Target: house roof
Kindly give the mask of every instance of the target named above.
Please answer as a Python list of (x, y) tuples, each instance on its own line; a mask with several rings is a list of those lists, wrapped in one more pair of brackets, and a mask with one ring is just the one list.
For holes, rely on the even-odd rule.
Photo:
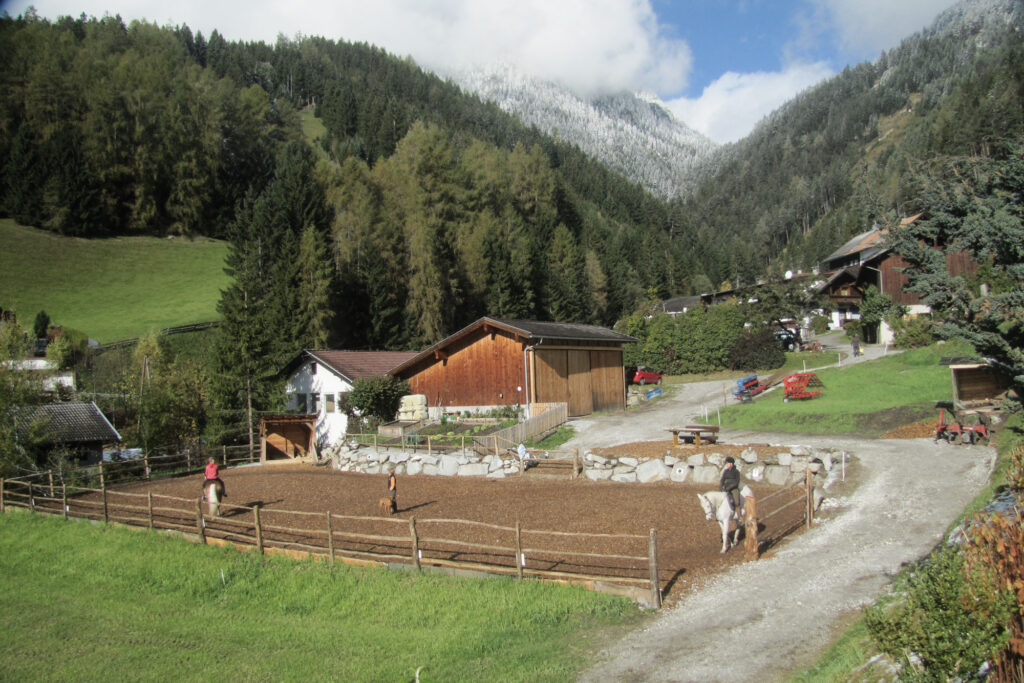
[(565, 323), (519, 320), (505, 320), (483, 317), (428, 348), (392, 369), (392, 374), (396, 374), (479, 329), (486, 329), (490, 328), (502, 330), (528, 343), (533, 342), (539, 343), (544, 340), (579, 342), (590, 342), (599, 341), (623, 344), (638, 341), (636, 338), (599, 326), (571, 323)]
[(325, 367), (351, 383), (359, 379), (386, 374), (396, 366), (417, 355), (417, 352), (388, 351), (309, 350), (305, 350), (285, 366), (284, 373), (289, 374), (308, 359), (312, 358)]
[(121, 442), (121, 436), (93, 402), (66, 402), (19, 408), (16, 420), (19, 436), (24, 437), (28, 435), (32, 424), (39, 422), (44, 425), (43, 433), (47, 442), (68, 444), (100, 442), (105, 443)]
[(884, 250), (880, 245), (882, 241), (887, 234), (887, 231), (877, 229), (873, 229), (855, 236), (830, 255), (824, 259), (826, 263), (848, 256), (858, 253), (863, 253), (862, 261)]
[(701, 305), (704, 298), (700, 295), (694, 295), (692, 296), (684, 296), (667, 299), (662, 301), (659, 305), (660, 309), (667, 313), (681, 313), (687, 310)]
[[(863, 233), (856, 235), (834, 252), (824, 259), (825, 263), (858, 253), (862, 254), (860, 261), (863, 262), (889, 250), (882, 244), (890, 231), (886, 228), (873, 227), (872, 229)], [(924, 214), (920, 213), (900, 220), (900, 228), (912, 224), (919, 220)]]

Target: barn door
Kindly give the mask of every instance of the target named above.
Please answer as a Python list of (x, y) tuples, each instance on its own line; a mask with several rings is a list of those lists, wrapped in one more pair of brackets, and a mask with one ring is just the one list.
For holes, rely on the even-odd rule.
[(590, 351), (584, 350), (568, 350), (568, 391), (569, 395), (568, 408), (569, 416), (589, 415), (594, 412), (594, 400), (591, 373), (591, 366)]
[(566, 350), (548, 349), (535, 349), (535, 401), (541, 403), (569, 402), (568, 375), (568, 362)]

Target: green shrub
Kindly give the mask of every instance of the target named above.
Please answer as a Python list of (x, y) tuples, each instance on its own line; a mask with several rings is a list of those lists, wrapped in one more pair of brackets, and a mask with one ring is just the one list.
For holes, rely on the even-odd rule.
[(829, 331), (830, 322), (828, 317), (817, 314), (813, 314), (810, 319), (810, 328), (815, 334), (820, 335)]
[(739, 336), (729, 353), (729, 368), (735, 370), (750, 371), (772, 369), (780, 367), (785, 363), (785, 354), (771, 329), (763, 328), (755, 330), (748, 330)]
[(894, 333), (894, 346), (902, 349), (917, 348), (933, 344), (936, 338), (933, 333), (934, 325), (930, 319), (922, 316), (908, 318), (900, 316), (888, 322)]
[(391, 421), (398, 410), (401, 397), (409, 392), (410, 388), (408, 382), (391, 376), (382, 375), (355, 380), (352, 391), (348, 394), (347, 403), (361, 415), (369, 417), (374, 417), (381, 421)]
[(899, 578), (894, 593), (864, 610), (868, 630), (879, 649), (901, 664), (900, 680), (946, 680), (957, 677), (969, 679), (1006, 644), (1008, 637), (1005, 627), (1014, 609), (1013, 595), (997, 590), (985, 577), (975, 573), (965, 579), (964, 560), (956, 548), (944, 546)]

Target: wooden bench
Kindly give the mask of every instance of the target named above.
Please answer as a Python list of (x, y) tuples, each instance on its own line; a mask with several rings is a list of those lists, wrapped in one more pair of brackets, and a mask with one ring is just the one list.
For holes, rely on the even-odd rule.
[(717, 443), (720, 427), (707, 425), (689, 425), (682, 428), (669, 428), (665, 430), (672, 433), (674, 446), (679, 446), (679, 433), (684, 434), (684, 439), (692, 440), (694, 444), (698, 447), (702, 445), (702, 441), (709, 443)]

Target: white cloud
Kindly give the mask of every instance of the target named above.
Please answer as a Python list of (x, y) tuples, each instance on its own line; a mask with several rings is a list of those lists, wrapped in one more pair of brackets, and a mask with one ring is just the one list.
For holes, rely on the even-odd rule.
[(475, 64), (512, 63), (524, 72), (560, 82), (582, 92), (646, 89), (658, 92), (679, 92), (685, 87), (693, 59), (686, 42), (664, 36), (649, 0), (310, 0), (262, 0), (218, 2), (184, 0), (168, 3), (158, 0), (16, 0), (7, 11), (18, 15), (31, 3), (42, 17), (118, 14), (127, 21), (142, 18), (162, 25), (187, 23), (193, 31), (201, 30), (207, 36), (215, 27), (228, 39), (275, 41), (279, 33), (291, 38), (299, 34), (372, 43), (400, 56), (410, 55), (419, 63), (433, 69), (455, 69)]
[(747, 135), (762, 118), (801, 91), (834, 74), (823, 62), (809, 64), (792, 64), (780, 72), (759, 72), (743, 74), (727, 72), (705, 88), (699, 98), (679, 98), (666, 102), (669, 108), (691, 127), (718, 142), (725, 143), (735, 141)]
[(928, 26), (940, 12), (955, 4), (955, 0), (813, 0), (818, 21), (823, 21), (834, 30), (843, 52), (863, 58), (874, 58), (882, 51), (896, 46), (904, 38)]

